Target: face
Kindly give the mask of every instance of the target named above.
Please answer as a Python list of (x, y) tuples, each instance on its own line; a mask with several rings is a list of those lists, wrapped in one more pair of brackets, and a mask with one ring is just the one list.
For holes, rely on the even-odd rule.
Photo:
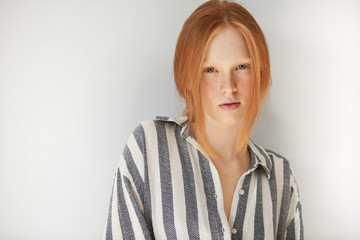
[(252, 78), (251, 61), (248, 49), (244, 38), (240, 32), (229, 26), (225, 28), (214, 36), (209, 45), (202, 68), (202, 77), (200, 85), (202, 104), (204, 114), (205, 124), (216, 124), (232, 126), (239, 126), (243, 117), (247, 105), (249, 100)]

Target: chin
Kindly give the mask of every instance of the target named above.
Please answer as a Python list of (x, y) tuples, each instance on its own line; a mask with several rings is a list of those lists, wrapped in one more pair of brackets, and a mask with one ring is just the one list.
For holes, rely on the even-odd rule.
[(221, 122), (225, 125), (232, 126), (237, 126), (242, 122), (240, 120), (232, 121), (228, 120), (230, 121), (223, 121)]
[(236, 113), (238, 114), (232, 114), (226, 113), (228, 114), (220, 113), (216, 113), (218, 114), (212, 113), (214, 114), (206, 114), (205, 116), (205, 120), (206, 122), (206, 118), (209, 122), (212, 122), (223, 125), (230, 126), (239, 126), (242, 120), (242, 114)]
[(239, 125), (241, 122), (241, 118), (237, 117), (231, 117), (233, 118), (226, 117), (224, 117), (220, 119), (219, 118), (218, 122), (225, 125), (234, 126)]

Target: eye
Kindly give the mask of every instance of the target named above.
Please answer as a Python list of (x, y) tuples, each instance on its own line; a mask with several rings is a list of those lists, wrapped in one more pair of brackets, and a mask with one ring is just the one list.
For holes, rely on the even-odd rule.
[(245, 64), (243, 64), (239, 65), (236, 69), (243, 70), (248, 68), (250, 67)]
[(215, 68), (213, 67), (208, 67), (204, 69), (204, 71), (210, 73), (215, 72)]

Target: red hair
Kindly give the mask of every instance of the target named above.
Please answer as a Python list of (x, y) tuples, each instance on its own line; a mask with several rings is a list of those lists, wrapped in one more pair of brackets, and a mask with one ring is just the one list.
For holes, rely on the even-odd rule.
[(270, 71), (270, 62), (268, 49), (265, 38), (261, 29), (254, 18), (245, 8), (238, 4), (233, 2), (215, 0), (211, 0), (199, 6), (189, 17), (185, 22), (178, 38), (175, 53), (173, 66), (174, 70), (174, 76), (177, 89), (180, 94), (186, 101), (186, 106), (184, 113), (188, 118), (190, 123), (196, 123), (196, 129), (194, 129), (194, 133), (203, 150), (212, 158), (213, 153), (209, 143), (205, 128), (204, 119), (204, 115), (201, 103), (200, 84), (202, 69), (202, 65), (210, 42), (213, 37), (226, 26), (232, 26), (244, 36), (247, 45), (251, 60), (253, 78), (249, 103), (242, 120), (237, 142), (236, 152), (246, 151), (251, 131), (256, 119), (259, 110), (267, 97), (271, 80)]

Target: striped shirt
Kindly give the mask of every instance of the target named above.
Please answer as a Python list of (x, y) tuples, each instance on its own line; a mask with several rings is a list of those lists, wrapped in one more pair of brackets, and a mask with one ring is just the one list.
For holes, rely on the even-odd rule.
[(191, 131), (186, 117), (175, 118), (158, 117), (154, 120), (142, 122), (133, 132), (129, 138), (119, 162), (115, 175), (104, 239), (180, 239), (207, 239), (303, 239), (303, 229), (301, 207), (297, 185), (288, 162), (285, 158), (274, 152), (265, 149), (250, 140), (248, 147), (251, 157), (250, 169), (240, 177), (233, 198), (229, 220), (225, 214), (221, 185), (218, 173), (214, 165), (203, 152)]

